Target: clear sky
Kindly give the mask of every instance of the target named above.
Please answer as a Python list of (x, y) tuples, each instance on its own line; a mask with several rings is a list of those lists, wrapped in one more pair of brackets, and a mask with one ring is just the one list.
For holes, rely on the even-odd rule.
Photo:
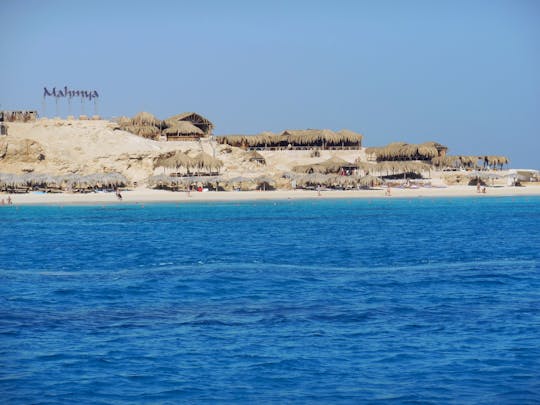
[[(215, 134), (243, 134), (306, 128), (349, 129), (364, 133), (366, 146), (379, 146), (393, 141), (418, 142), (434, 140), (449, 146), (451, 154), (505, 154), (513, 161), (510, 166), (540, 168), (540, 1), (529, 0), (445, 1), (292, 1), (212, 1), (208, 0), (186, 1), (54, 1), (0, 0), (0, 109), (37, 109), (42, 113), (43, 86), (98, 90), (100, 97), (97, 110), (104, 117), (131, 115), (144, 110), (163, 118), (184, 111), (197, 111), (215, 123)], [(46, 115), (57, 115), (54, 100), (47, 100)], [(60, 115), (67, 116), (67, 102), (60, 102)], [(81, 113), (81, 105), (74, 102), (73, 114)], [(93, 114), (93, 105), (87, 102), (85, 112)]]

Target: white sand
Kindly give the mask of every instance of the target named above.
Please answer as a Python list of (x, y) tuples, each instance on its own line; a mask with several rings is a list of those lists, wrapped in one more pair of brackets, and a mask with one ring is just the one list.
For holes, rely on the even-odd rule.
[[(540, 186), (518, 187), (488, 187), (486, 194), (477, 194), (475, 186), (451, 186), (446, 188), (432, 188), (404, 189), (392, 188), (390, 197), (385, 197), (385, 189), (344, 191), (322, 190), (320, 197), (316, 191), (299, 190), (223, 192), (191, 192), (189, 197), (186, 192), (174, 192), (141, 188), (122, 192), (123, 200), (119, 202), (114, 193), (98, 193), (80, 194), (64, 193), (50, 194), (32, 193), (11, 195), (12, 200), (15, 205), (28, 204), (116, 204), (120, 203), (127, 204), (150, 202), (176, 202), (180, 203), (199, 202), (226, 201), (275, 200), (362, 198), (407, 198), (430, 197), (460, 197), (465, 196), (483, 198), (497, 196), (529, 196), (540, 195)], [(0, 193), (0, 198), (7, 199), (7, 194)]]

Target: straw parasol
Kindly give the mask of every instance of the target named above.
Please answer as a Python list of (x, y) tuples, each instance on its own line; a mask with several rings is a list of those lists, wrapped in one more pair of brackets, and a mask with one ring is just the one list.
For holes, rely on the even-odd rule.
[(219, 171), (220, 168), (224, 166), (222, 161), (207, 154), (201, 151), (194, 159), (195, 166), (199, 169), (211, 171), (215, 169), (215, 170)]
[(267, 188), (271, 188), (275, 186), (275, 180), (271, 177), (263, 175), (254, 179), (254, 181), (257, 185), (258, 188), (262, 187), (262, 188), (265, 192)]
[(175, 151), (160, 155), (155, 162), (154, 167), (162, 167), (166, 168), (177, 169), (181, 167), (188, 169), (196, 167), (196, 162), (190, 157), (185, 153), (181, 151)]
[(365, 175), (367, 176), (363, 176), (358, 179), (358, 184), (363, 187), (367, 187), (369, 188), (383, 184), (385, 182), (379, 177), (378, 177), (370, 175)]
[(248, 161), (252, 162), (256, 162), (260, 164), (265, 165), (266, 163), (266, 161), (264, 157), (259, 153), (255, 151), (252, 151), (248, 153), (247, 156)]
[(341, 158), (334, 156), (320, 164), (325, 167), (327, 173), (335, 173), (340, 171), (341, 169), (346, 168), (355, 168), (358, 166), (357, 165), (349, 162)]

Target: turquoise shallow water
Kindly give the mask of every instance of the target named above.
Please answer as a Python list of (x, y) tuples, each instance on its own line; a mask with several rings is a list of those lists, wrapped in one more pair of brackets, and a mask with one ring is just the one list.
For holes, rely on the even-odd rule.
[(237, 203), (124, 205), (59, 207), (1, 207), (0, 212), (0, 395), (3, 403), (170, 403), (189, 402), (248, 403), (349, 403), (371, 401), (406, 403), (539, 403), (540, 395), (540, 198), (489, 198), (278, 201)]

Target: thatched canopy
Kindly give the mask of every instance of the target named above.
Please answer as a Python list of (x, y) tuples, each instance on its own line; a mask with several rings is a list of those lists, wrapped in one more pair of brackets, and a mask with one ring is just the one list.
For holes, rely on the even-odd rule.
[(247, 157), (248, 160), (252, 162), (256, 162), (264, 165), (266, 164), (266, 160), (265, 159), (261, 154), (256, 151), (250, 151), (252, 152), (248, 152)]
[(366, 153), (369, 155), (374, 155), (378, 161), (403, 160), (430, 160), (435, 157), (445, 155), (448, 148), (445, 146), (435, 142), (427, 142), (420, 144), (409, 144), (401, 142), (394, 142), (382, 147), (371, 147), (366, 149)]
[(176, 169), (183, 167), (187, 169), (191, 168), (196, 166), (196, 162), (190, 157), (185, 153), (181, 151), (173, 151), (175, 152), (170, 152), (160, 155), (156, 160), (154, 166), (157, 167), (162, 167)]
[(216, 137), (218, 143), (239, 147), (259, 147), (263, 148), (270, 147), (278, 147), (282, 148), (300, 146), (300, 147), (313, 146), (323, 147), (328, 146), (361, 146), (362, 135), (349, 130), (343, 130), (336, 132), (326, 129), (306, 129), (304, 130), (285, 130), (280, 134), (276, 134), (269, 132), (265, 132), (255, 135), (227, 135)]
[(190, 122), (186, 121), (178, 121), (173, 124), (169, 126), (163, 130), (163, 134), (169, 136), (204, 136), (205, 134), (201, 129), (194, 125)]
[(383, 175), (392, 175), (406, 173), (411, 173), (422, 174), (430, 171), (430, 166), (426, 163), (411, 161), (382, 161), (375, 163), (370, 163), (362, 162), (357, 159), (356, 163), (359, 169), (367, 173), (371, 174), (375, 173)]
[(349, 162), (341, 158), (334, 156), (320, 164), (325, 167), (328, 173), (336, 173), (345, 168), (357, 168), (356, 164), (352, 163)]
[(503, 156), (496, 156), (490, 155), (492, 156), (484, 156), (483, 160), (484, 158), (485, 165), (490, 166), (494, 168), (498, 166), (502, 167), (504, 165), (509, 163), (509, 159), (507, 157)]
[(160, 136), (161, 132), (159, 128), (151, 125), (135, 125), (127, 125), (120, 127), (125, 131), (129, 132), (136, 135), (151, 139), (156, 139)]
[(0, 189), (7, 190), (11, 190), (19, 188), (30, 188), (37, 187), (41, 188), (76, 189), (101, 188), (108, 188), (128, 185), (128, 181), (124, 176), (118, 173), (100, 173), (85, 175), (78, 175), (74, 174), (54, 176), (49, 174), (29, 173), (19, 175), (7, 173), (0, 173)]
[(293, 172), (302, 173), (327, 173), (327, 168), (323, 165), (320, 163), (314, 163), (316, 164), (297, 165), (292, 168)]
[(204, 136), (211, 134), (214, 126), (210, 121), (201, 115), (197, 113), (193, 112), (187, 112), (175, 115), (165, 120), (166, 125), (172, 127), (178, 126), (181, 123), (190, 123), (201, 131)]
[(203, 152), (199, 153), (194, 159), (195, 167), (200, 169), (212, 171), (215, 170), (219, 170), (223, 165), (222, 161), (211, 156)]
[(287, 138), (288, 142), (293, 145), (323, 145), (356, 144), (360, 145), (363, 137), (361, 135), (349, 130), (342, 130), (337, 133), (328, 129), (316, 129), (294, 130), (290, 129), (282, 132), (281, 135)]
[(358, 180), (358, 185), (362, 186), (363, 187), (372, 187), (380, 185), (384, 183), (384, 181), (379, 177), (374, 176), (370, 175), (365, 175), (367, 176), (360, 177)]
[(161, 123), (159, 119), (156, 118), (153, 114), (146, 112), (141, 112), (137, 114), (131, 119), (131, 123), (132, 125), (141, 126), (154, 126), (159, 127), (160, 123)]

